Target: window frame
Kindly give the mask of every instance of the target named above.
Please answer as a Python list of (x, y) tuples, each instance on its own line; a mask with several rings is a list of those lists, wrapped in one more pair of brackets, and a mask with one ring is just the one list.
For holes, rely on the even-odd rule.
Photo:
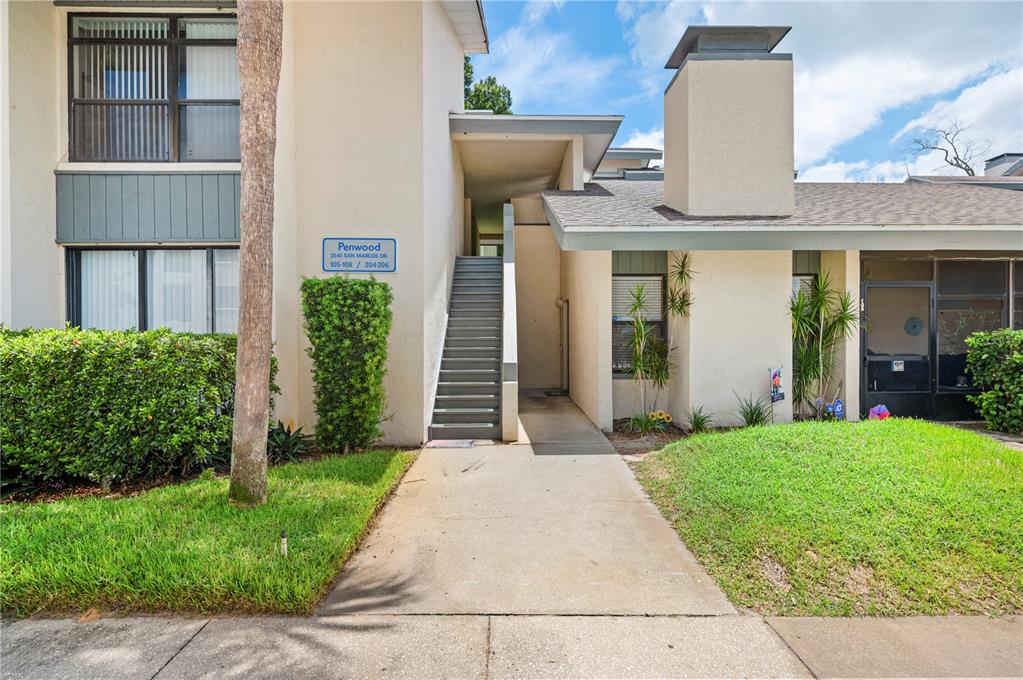
[(147, 252), (163, 250), (167, 251), (196, 250), (205, 251), (207, 318), (210, 330), (202, 334), (208, 334), (229, 332), (218, 330), (216, 324), (216, 288), (214, 250), (240, 250), (240, 245), (224, 244), (199, 246), (195, 245), (167, 246), (113, 246), (79, 247), (65, 248), (66, 273), (66, 322), (81, 329), (82, 309), (81, 284), (81, 253), (88, 251), (124, 251), (135, 252), (138, 259), (138, 331), (150, 330), (148, 323), (149, 311), (147, 257)]
[[(72, 12), (67, 14), (67, 102), (68, 156), (69, 162), (110, 163), (141, 162), (148, 163), (197, 163), (240, 162), (240, 158), (210, 159), (180, 159), (180, 133), (181, 107), (188, 105), (238, 105), (240, 114), (240, 99), (178, 99), (180, 71), (179, 47), (191, 45), (206, 46), (237, 46), (237, 39), (211, 39), (181, 38), (178, 34), (178, 23), (180, 19), (189, 19), (217, 17), (237, 20), (237, 13), (159, 13), (117, 12)], [(161, 103), (165, 101), (167, 106), (168, 146), (168, 158), (164, 160), (150, 160), (140, 161), (125, 158), (93, 159), (83, 160), (75, 156), (75, 135), (74, 112), (75, 104), (96, 105), (115, 105), (153, 103)], [(74, 65), (75, 45), (104, 44), (122, 45), (143, 44), (167, 46), (167, 100), (123, 99), (77, 99), (74, 95), (75, 70)], [(73, 34), (74, 18), (88, 17), (168, 19), (168, 39), (75, 38)]]
[[(618, 273), (612, 275), (612, 279), (620, 277), (625, 278), (659, 278), (661, 287), (661, 314), (658, 320), (647, 319), (646, 323), (655, 329), (657, 335), (666, 341), (668, 340), (668, 326), (666, 316), (666, 299), (668, 283), (668, 275), (663, 273), (645, 274)], [(610, 360), (612, 364), (612, 379), (632, 379), (631, 369), (617, 369), (614, 365), (614, 350), (615, 328), (619, 326), (631, 326), (633, 322), (626, 320), (615, 320), (612, 314), (612, 348)]]

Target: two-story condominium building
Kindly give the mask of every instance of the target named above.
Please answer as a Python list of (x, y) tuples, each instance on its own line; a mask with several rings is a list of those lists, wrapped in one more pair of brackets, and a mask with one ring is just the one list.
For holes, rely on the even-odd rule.
[[(792, 353), (788, 301), (800, 278), (822, 271), (860, 300), (866, 322), (840, 351), (840, 392), (853, 419), (880, 401), (897, 414), (945, 418), (970, 417), (964, 339), (974, 330), (1023, 324), (1023, 192), (947, 183), (819, 184), (793, 181), (793, 56), (775, 50), (787, 27), (689, 27), (666, 65), (676, 74), (664, 94), (664, 172), (649, 167), (659, 150), (608, 150), (623, 118), (613, 115), (503, 116), (463, 111), (462, 54), (488, 50), (483, 8), (474, 0), (411, 2), (288, 2), (285, 6), (275, 174), (274, 335), (279, 367), (278, 417), (313, 429), (312, 385), (299, 301), (301, 277), (372, 274), (394, 287), (394, 319), (386, 382), (391, 418), (383, 426), (387, 443), (414, 444), (432, 438), (516, 438), (518, 390), (564, 390), (599, 428), (636, 411), (636, 384), (628, 379), (628, 296), (637, 284), (652, 292), (647, 316), (673, 347), (678, 368), (660, 403), (677, 417), (700, 405), (722, 426), (735, 422), (736, 395), (766, 396), (773, 368), (789, 386)], [(0, 316), (10, 326), (161, 327), (198, 332), (235, 330), (238, 304), (239, 83), (231, 2), (119, 0), (12, 1), (2, 5), (2, 231), (0, 235)], [(691, 253), (693, 306), (687, 319), (663, 318), (665, 282), (671, 260), (680, 253)], [(776, 421), (790, 420), (793, 408), (789, 397), (773, 406)]]

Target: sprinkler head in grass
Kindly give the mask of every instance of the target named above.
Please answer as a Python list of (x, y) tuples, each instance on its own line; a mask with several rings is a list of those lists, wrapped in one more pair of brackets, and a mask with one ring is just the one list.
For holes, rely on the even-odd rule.
[(282, 530), (280, 536), (280, 549), (282, 557), (287, 557), (288, 553), (287, 537), (286, 530)]

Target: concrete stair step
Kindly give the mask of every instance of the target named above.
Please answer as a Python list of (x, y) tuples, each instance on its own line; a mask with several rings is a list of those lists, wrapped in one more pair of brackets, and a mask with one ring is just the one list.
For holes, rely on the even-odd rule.
[(495, 424), (499, 423), (500, 414), (497, 408), (474, 408), (464, 407), (462, 408), (435, 408), (433, 412), (433, 424), (458, 423), (491, 423)]
[(467, 327), (485, 327), (500, 328), (501, 322), (491, 323), (485, 319), (481, 320), (479, 317), (469, 316), (470, 317), (457, 316), (453, 317), (449, 316), (448, 324), (448, 328)]
[(501, 355), (501, 350), (495, 347), (487, 348), (463, 348), (454, 347), (444, 350), (442, 359), (491, 359), (495, 361), (500, 361)]
[(447, 337), (451, 338), (458, 337), (498, 337), (501, 330), (499, 326), (488, 324), (475, 324), (471, 326), (464, 326), (462, 325), (449, 327), (447, 331)]
[(491, 369), (448, 369), (442, 368), (439, 372), (439, 379), (443, 382), (498, 382), (500, 379), (500, 373), (497, 368)]
[(470, 357), (468, 358), (443, 356), (441, 363), (441, 370), (485, 370), (487, 371), (500, 369), (500, 358), (492, 358)]
[(478, 424), (456, 424), (445, 423), (430, 426), (430, 439), (440, 440), (447, 439), (500, 439), (500, 428), (499, 424), (482, 423)]
[(495, 381), (477, 381), (475, 382), (460, 382), (456, 383), (448, 382), (439, 382), (437, 390), (438, 396), (472, 396), (496, 398), (499, 399), (500, 395), (500, 384)]
[(500, 348), (500, 338), (491, 336), (466, 336), (464, 337), (450, 337), (446, 339), (444, 350), (451, 348)]
[(435, 409), (464, 408), (498, 408), (501, 399), (497, 395), (477, 394), (448, 394), (444, 395), (438, 394), (435, 399)]

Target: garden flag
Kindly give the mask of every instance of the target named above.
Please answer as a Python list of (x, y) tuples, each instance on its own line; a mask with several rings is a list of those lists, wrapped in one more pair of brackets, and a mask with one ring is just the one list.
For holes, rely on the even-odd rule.
[(779, 367), (770, 370), (771, 381), (770, 394), (771, 401), (772, 403), (784, 400), (784, 393), (782, 381), (782, 369)]

